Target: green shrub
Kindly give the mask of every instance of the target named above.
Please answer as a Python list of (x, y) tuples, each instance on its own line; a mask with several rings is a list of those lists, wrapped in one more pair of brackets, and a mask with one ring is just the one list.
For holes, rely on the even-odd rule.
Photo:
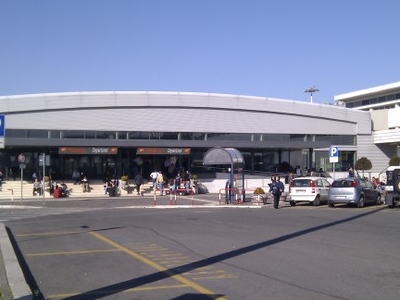
[(265, 194), (264, 190), (260, 187), (259, 187), (255, 189), (253, 193), (257, 195), (260, 194)]

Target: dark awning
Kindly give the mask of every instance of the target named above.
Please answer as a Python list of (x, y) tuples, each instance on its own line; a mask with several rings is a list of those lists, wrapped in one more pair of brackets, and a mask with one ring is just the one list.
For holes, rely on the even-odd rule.
[(240, 151), (234, 148), (212, 148), (206, 152), (203, 158), (203, 164), (206, 165), (240, 165), (244, 165), (244, 160), (243, 156)]

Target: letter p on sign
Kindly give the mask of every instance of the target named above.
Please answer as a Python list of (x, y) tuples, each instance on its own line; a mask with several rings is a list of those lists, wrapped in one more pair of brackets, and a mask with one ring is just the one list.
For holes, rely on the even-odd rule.
[(338, 147), (333, 147), (333, 146), (329, 148), (329, 153), (330, 163), (337, 163), (338, 161), (339, 155), (338, 157), (339, 152)]

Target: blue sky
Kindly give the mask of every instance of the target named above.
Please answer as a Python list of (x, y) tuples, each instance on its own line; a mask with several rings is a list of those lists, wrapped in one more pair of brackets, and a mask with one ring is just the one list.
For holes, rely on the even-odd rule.
[(311, 96), (303, 91), (313, 85), (321, 90), (313, 95), (314, 102), (324, 103), (333, 102), (334, 95), (385, 84), (400, 81), (400, 38), (398, 21), (400, 13), (400, 0), (149, 0), (58, 0), (0, 0), (0, 95), (82, 91), (176, 91), (236, 94), (308, 101)]

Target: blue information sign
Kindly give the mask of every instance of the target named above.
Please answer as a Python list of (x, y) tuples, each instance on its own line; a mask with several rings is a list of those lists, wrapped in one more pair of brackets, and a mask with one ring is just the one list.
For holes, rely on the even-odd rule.
[(0, 149), (4, 149), (5, 147), (5, 115), (0, 114)]
[(4, 137), (5, 133), (5, 117), (4, 115), (0, 115), (0, 137)]

